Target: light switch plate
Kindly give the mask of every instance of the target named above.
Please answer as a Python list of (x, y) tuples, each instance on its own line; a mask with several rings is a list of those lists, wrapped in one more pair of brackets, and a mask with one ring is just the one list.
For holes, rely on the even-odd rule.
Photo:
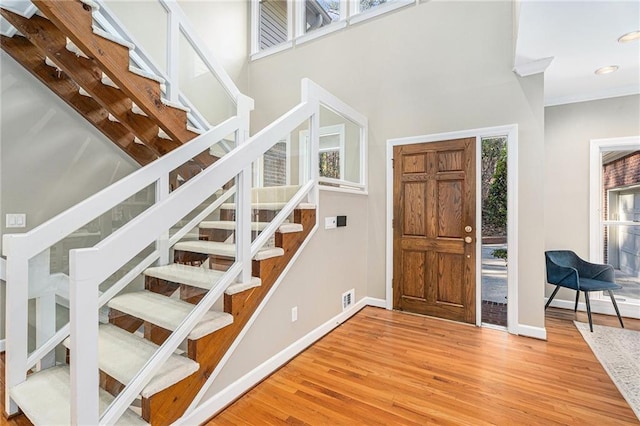
[(6, 214), (6, 228), (22, 228), (26, 227), (26, 214)]
[(337, 219), (334, 215), (334, 217), (325, 217), (325, 229), (333, 229), (337, 227)]

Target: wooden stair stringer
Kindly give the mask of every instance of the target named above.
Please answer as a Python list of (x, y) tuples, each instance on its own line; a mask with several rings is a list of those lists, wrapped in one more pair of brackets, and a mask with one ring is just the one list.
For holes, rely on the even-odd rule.
[(157, 158), (156, 154), (145, 145), (138, 144), (134, 142), (135, 135), (129, 132), (122, 124), (108, 120), (109, 112), (93, 99), (80, 94), (76, 83), (63, 72), (55, 69), (45, 64), (45, 58), (35, 46), (24, 37), (17, 35), (11, 38), (4, 36), (0, 36), (0, 42), (2, 49), (40, 81), (48, 87), (60, 98), (81, 115), (85, 117), (90, 123), (127, 154), (142, 166), (148, 164)]
[(79, 86), (86, 91), (124, 126), (147, 145), (158, 157), (178, 147), (178, 143), (157, 137), (159, 126), (149, 118), (132, 112), (132, 101), (120, 90), (103, 84), (101, 80), (102, 71), (95, 62), (72, 53), (66, 47), (66, 35), (62, 32), (50, 21), (40, 16), (36, 15), (28, 19), (4, 9), (0, 9), (2, 16), (22, 33), (42, 54), (47, 56)]
[[(129, 72), (129, 49), (112, 41), (94, 34), (92, 23), (92, 9), (78, 0), (70, 1), (57, 1), (33, 0), (38, 9), (65, 34), (83, 52), (98, 63), (102, 71), (134, 102), (150, 117), (152, 117), (173, 140), (183, 143), (198, 135), (187, 129), (186, 111), (166, 105), (161, 101), (161, 93), (159, 83), (142, 76)], [(114, 50), (121, 50), (122, 53), (114, 54)]]
[(262, 282), (260, 286), (232, 295), (224, 295), (225, 312), (232, 314), (234, 319), (232, 324), (200, 339), (188, 341), (188, 356), (200, 364), (200, 369), (193, 380), (181, 390), (181, 394), (176, 394), (171, 391), (161, 392), (150, 398), (142, 400), (142, 406), (143, 418), (151, 418), (154, 426), (157, 418), (168, 420), (168, 424), (180, 418), (189, 406), (248, 323), (275, 283), (296, 253), (308, 237), (315, 226), (316, 218), (316, 210), (307, 209), (301, 210), (296, 209), (294, 213), (295, 222), (303, 224), (303, 231), (292, 234), (286, 234), (285, 240), (284, 255), (260, 261), (253, 261), (253, 276), (260, 278)]
[[(186, 112), (174, 107), (166, 106), (161, 99), (160, 83), (154, 80), (129, 71), (129, 49), (93, 33), (89, 20), (87, 24), (91, 32), (91, 38), (99, 41), (99, 51), (116, 61), (113, 57), (122, 56), (120, 62), (124, 63), (120, 71), (124, 79), (129, 78), (137, 84), (133, 88), (140, 94), (134, 97), (128, 92), (105, 85), (102, 81), (103, 65), (94, 59), (88, 59), (67, 50), (67, 38), (72, 36), (59, 28), (51, 21), (37, 14), (27, 18), (0, 7), (0, 12), (7, 21), (16, 28), (38, 49), (41, 57), (46, 56), (80, 87), (90, 94), (92, 99), (118, 120), (119, 124), (145, 144), (147, 150), (151, 150), (155, 157), (160, 157), (199, 135), (186, 128)], [(174, 109), (183, 114), (181, 139), (174, 138), (171, 140), (160, 137), (158, 133), (161, 128), (167, 133), (165, 122)], [(195, 175), (194, 165), (202, 169), (214, 163), (218, 158), (205, 151), (195, 156), (190, 166), (188, 162), (179, 168), (186, 180)], [(140, 102), (140, 96), (155, 96), (155, 103), (160, 105), (156, 114), (144, 116), (133, 112), (132, 104)], [(54, 9), (70, 7), (76, 3), (81, 4), (78, 0), (59, 2), (46, 2), (49, 6), (54, 3)], [(110, 139), (119, 146), (123, 143), (107, 134)], [(86, 116), (83, 111), (75, 109), (91, 122), (90, 117)], [(55, 92), (54, 87), (41, 80)], [(85, 12), (89, 15), (82, 18), (91, 18), (90, 12)], [(126, 144), (135, 145), (127, 139)], [(139, 150), (133, 146), (130, 150)], [(102, 127), (111, 126), (104, 123)], [(140, 162), (137, 157), (133, 157), (136, 161)]]

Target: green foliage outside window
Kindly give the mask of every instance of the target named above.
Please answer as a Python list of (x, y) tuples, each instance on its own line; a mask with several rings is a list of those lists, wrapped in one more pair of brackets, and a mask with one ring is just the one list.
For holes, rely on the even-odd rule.
[(483, 219), (483, 224), (495, 231), (497, 235), (506, 235), (507, 217), (507, 149), (506, 143), (501, 146), (494, 173), (490, 183), (487, 196), (483, 203), (483, 209), (482, 213)]
[(319, 157), (319, 176), (324, 177), (336, 179), (340, 179), (340, 170), (339, 151), (330, 151), (320, 152)]

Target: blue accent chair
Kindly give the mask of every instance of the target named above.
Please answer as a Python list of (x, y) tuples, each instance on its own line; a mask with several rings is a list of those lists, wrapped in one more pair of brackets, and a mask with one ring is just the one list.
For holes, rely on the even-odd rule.
[(572, 251), (565, 250), (545, 251), (547, 283), (557, 285), (545, 306), (545, 311), (561, 287), (569, 288), (576, 291), (574, 312), (577, 311), (578, 300), (580, 291), (584, 292), (585, 300), (591, 333), (593, 329), (589, 295), (590, 291), (607, 291), (610, 297), (618, 317), (621, 327), (625, 328), (612, 291), (623, 287), (615, 282), (614, 268), (610, 265), (595, 264), (584, 261)]

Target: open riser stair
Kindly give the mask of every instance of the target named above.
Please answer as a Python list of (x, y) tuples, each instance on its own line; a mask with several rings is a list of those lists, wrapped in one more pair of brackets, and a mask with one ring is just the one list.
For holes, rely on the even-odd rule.
[[(216, 225), (228, 229), (231, 223), (223, 221), (202, 221), (200, 240), (181, 241), (174, 246), (174, 263), (147, 268), (144, 272), (144, 290), (121, 293), (108, 302), (108, 323), (99, 324), (100, 401), (103, 410), (118, 395), (190, 312), (192, 308), (224, 275), (224, 265), (233, 263), (235, 244), (210, 241), (206, 232)], [(274, 236), (274, 246), (260, 250), (252, 262), (252, 277), (249, 281), (232, 283), (225, 289), (221, 302), (222, 311), (210, 310), (192, 330), (184, 343), (162, 366), (140, 393), (137, 412), (133, 406), (122, 416), (118, 424), (137, 424), (168, 425), (182, 416), (277, 280), (316, 224), (316, 209), (312, 204), (302, 203), (293, 211), (292, 222), (283, 224)], [(24, 383), (10, 390), (11, 396), (35, 424), (69, 424), (69, 366), (57, 366), (30, 375)], [(56, 393), (56, 406), (41, 410), (41, 406), (50, 406), (42, 394)], [(201, 262), (183, 261), (203, 256), (208, 259)], [(67, 362), (72, 362), (73, 357), (67, 348)], [(62, 343), (69, 349), (70, 337)], [(263, 207), (254, 204), (253, 212)], [(222, 265), (214, 263), (221, 259), (225, 260)]]
[[(93, 20), (94, 2), (33, 0), (39, 11), (28, 18), (1, 7), (0, 13), (19, 33), (11, 37), (1, 36), (1, 48), (138, 163), (144, 166), (198, 136), (200, 131), (188, 125), (187, 115), (189, 109), (166, 100), (163, 91), (165, 80), (131, 65), (130, 52), (134, 46), (97, 28)], [(173, 188), (194, 176), (219, 158), (206, 152), (198, 155), (175, 171), (172, 181)]]

